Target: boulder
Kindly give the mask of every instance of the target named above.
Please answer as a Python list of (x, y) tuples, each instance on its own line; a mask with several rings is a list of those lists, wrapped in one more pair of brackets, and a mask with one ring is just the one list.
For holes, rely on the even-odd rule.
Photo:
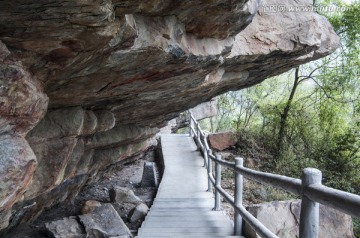
[(28, 134), (27, 138), (31, 139), (32, 138), (40, 138), (44, 139), (59, 138), (74, 136), (77, 136), (81, 134), (84, 123), (85, 111), (80, 107), (72, 107), (68, 108), (47, 111), (46, 115), (32, 131)]
[(0, 189), (0, 230), (7, 227), (11, 212), (11, 208), (14, 203), (23, 196), (23, 194), (30, 183), (36, 167), (36, 158), (27, 141), (23, 138), (19, 136), (14, 136), (6, 134), (0, 136), (0, 176), (1, 180)]
[[(35, 154), (37, 158), (39, 165), (36, 170), (33, 178), (28, 190), (26, 191), (25, 196), (27, 199), (34, 198), (39, 193), (47, 191), (60, 184), (64, 178), (65, 171), (67, 163), (70, 161), (72, 153), (77, 143), (77, 139), (73, 137), (66, 137), (64, 138), (57, 138), (49, 139), (33, 138), (29, 139), (29, 143)], [(50, 159), (54, 157), (58, 158), (56, 160)], [(49, 170), (51, 172), (49, 175)]]
[(116, 186), (109, 190), (109, 195), (110, 199), (112, 202), (123, 203), (134, 203), (136, 204), (141, 203), (141, 199), (137, 197), (131, 189), (117, 186)]
[(223, 132), (219, 133), (209, 134), (208, 137), (209, 144), (212, 149), (219, 151), (221, 151), (235, 145), (237, 141), (236, 136), (234, 133), (230, 132)]
[[(8, 133), (11, 134), (15, 134), (24, 136), (44, 117), (48, 104), (48, 98), (42, 91), (40, 83), (32, 77), (32, 76), (20, 62), (1, 62), (0, 58), (0, 134)], [(0, 57), (8, 54), (5, 50), (4, 46), (0, 41)]]
[(80, 221), (83, 225), (87, 234), (87, 237), (92, 238), (116, 237), (121, 236), (128, 238), (132, 237), (131, 232), (122, 220), (114, 208), (111, 204), (105, 204), (99, 207), (95, 207), (93, 211), (87, 214), (81, 215), (79, 217)]
[(84, 120), (82, 128), (82, 130), (81, 134), (84, 135), (90, 135), (95, 133), (98, 125), (98, 120), (95, 113), (93, 111), (89, 110), (85, 110), (84, 115)]
[(129, 221), (133, 223), (138, 221), (142, 221), (148, 213), (149, 209), (147, 205), (143, 203), (142, 203), (138, 205), (131, 211), (129, 218)]
[(84, 236), (85, 236), (85, 232), (84, 228), (80, 225), (76, 218), (77, 217), (71, 217), (67, 218), (64, 218), (60, 220), (49, 222), (45, 224), (45, 227), (48, 235), (52, 238), (78, 238)]
[[(289, 201), (278, 201), (267, 203), (247, 206), (247, 210), (268, 228), (268, 229), (281, 238), (298, 237), (300, 216), (301, 200), (291, 200)], [(345, 214), (326, 206), (320, 204), (319, 234), (318, 238), (336, 238), (340, 237), (345, 238), (354, 238), (352, 220), (351, 216)], [(260, 238), (249, 225), (245, 222), (244, 231), (247, 238)]]
[(26, 190), (31, 181), (37, 165), (36, 157), (29, 144), (24, 137), (45, 115), (48, 104), (48, 97), (43, 93), (43, 89), (40, 82), (28, 70), (21, 62), (15, 59), (9, 59), (11, 53), (3, 42), (0, 40), (0, 176), (1, 180), (0, 191), (0, 231), (8, 226), (13, 204), (23, 198), (23, 194)]
[(97, 124), (96, 131), (98, 132), (102, 132), (107, 131), (111, 129), (115, 126), (115, 118), (114, 114), (110, 111), (104, 110), (98, 110), (94, 112), (97, 118)]

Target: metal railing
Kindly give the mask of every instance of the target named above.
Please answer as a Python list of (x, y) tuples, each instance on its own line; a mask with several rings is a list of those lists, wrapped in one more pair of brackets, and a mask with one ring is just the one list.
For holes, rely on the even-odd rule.
[[(312, 168), (307, 168), (303, 170), (302, 180), (285, 176), (252, 170), (243, 166), (243, 159), (239, 157), (235, 158), (235, 163), (222, 160), (220, 155), (214, 155), (207, 142), (207, 135), (202, 130), (193, 115), (190, 112), (190, 122), (189, 124), (190, 134), (194, 139), (198, 147), (204, 158), (204, 165), (207, 169), (208, 175), (208, 191), (211, 192), (215, 189), (215, 205), (214, 210), (221, 210), (220, 199), (220, 195), (235, 209), (234, 222), (234, 235), (242, 235), (243, 227), (243, 220), (247, 222), (255, 231), (258, 235), (264, 238), (276, 238), (276, 236), (249, 212), (245, 208), (242, 204), (243, 196), (243, 177), (258, 182), (268, 184), (294, 194), (301, 196), (301, 204), (299, 234), (300, 238), (318, 238), (319, 216), (319, 203), (341, 211), (354, 217), (360, 218), (360, 196), (325, 186), (321, 184), (322, 174), (319, 170)], [(235, 192), (233, 197), (224, 190), (221, 186), (221, 170), (222, 166), (232, 169), (235, 173)], [(215, 164), (215, 177), (213, 174), (213, 161)]]

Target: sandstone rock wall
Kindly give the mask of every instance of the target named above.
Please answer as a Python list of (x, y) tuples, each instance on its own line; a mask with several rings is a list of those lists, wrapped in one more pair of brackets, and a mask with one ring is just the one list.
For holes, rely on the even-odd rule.
[[(338, 46), (338, 39), (327, 20), (323, 17), (311, 12), (285, 12), (269, 13), (262, 11), (265, 5), (280, 4), (277, 0), (244, 0), (240, 1), (224, 0), (177, 1), (171, 0), (130, 1), (122, 0), (81, 0), (55, 1), (5, 0), (0, 3), (0, 199), (0, 230), (11, 224), (33, 220), (42, 210), (74, 195), (92, 176), (111, 164), (143, 150), (152, 143), (151, 137), (171, 119), (176, 117), (179, 113), (224, 92), (248, 87), (303, 63), (322, 57), (332, 52)], [(281, 1), (282, 5), (310, 5), (311, 0), (296, 1)]]

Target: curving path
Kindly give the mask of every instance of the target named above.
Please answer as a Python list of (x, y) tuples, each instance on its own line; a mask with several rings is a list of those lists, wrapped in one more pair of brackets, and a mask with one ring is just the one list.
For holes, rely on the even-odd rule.
[(197, 149), (193, 140), (189, 135), (169, 134), (163, 134), (161, 138), (162, 151), (165, 165), (165, 171), (154, 202), (149, 212), (138, 233), (138, 238), (162, 238), (167, 237), (171, 238), (188, 237), (231, 237), (235, 238), (241, 236), (232, 236), (233, 232), (233, 224), (223, 211), (213, 211), (214, 203), (213, 193), (206, 192), (207, 188), (207, 174), (206, 170), (203, 166), (203, 159)]

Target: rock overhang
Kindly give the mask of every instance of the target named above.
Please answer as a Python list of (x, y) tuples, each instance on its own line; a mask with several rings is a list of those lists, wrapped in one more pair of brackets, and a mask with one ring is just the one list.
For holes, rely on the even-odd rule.
[[(190, 93), (194, 87), (200, 90), (207, 87), (201, 98), (195, 101), (204, 101), (232, 87), (240, 88), (259, 82), (266, 77), (263, 72), (270, 76), (310, 60), (324, 56), (336, 48), (337, 40), (335, 35), (326, 19), (311, 12), (284, 12), (270, 13), (262, 11), (263, 4), (279, 4), (275, 1), (263, 1), (260, 6), (258, 1), (200, 1), (196, 4), (186, 0), (176, 4), (172, 1), (151, 1), (147, 3), (122, 1), (97, 1), (90, 3), (86, 1), (61, 3), (51, 5), (31, 4), (23, 9), (22, 15), (27, 16), (27, 26), (21, 26), (27, 34), (21, 35), (11, 31), (13, 36), (0, 37), (8, 46), (20, 49), (20, 56), (34, 74), (43, 84), (45, 93), (50, 97), (50, 108), (66, 107), (82, 105), (91, 108), (106, 108), (124, 111), (141, 104), (149, 105), (156, 100), (156, 107), (163, 102), (181, 98), (182, 92)], [(206, 76), (213, 75), (219, 69), (224, 71), (224, 80), (217, 80), (216, 84), (205, 83)], [(31, 17), (25, 15), (36, 9), (46, 10)], [(8, 14), (2, 17), (10, 22), (12, 14)], [(21, 23), (15, 21), (12, 25), (16, 27)], [(280, 4), (297, 4), (290, 1)], [(175, 111), (185, 110), (184, 105)], [(128, 119), (135, 116), (125, 115)], [(131, 105), (123, 103), (133, 101)], [(234, 79), (229, 83), (229, 76)]]
[[(227, 91), (248, 87), (304, 63), (326, 56), (337, 48), (339, 40), (326, 18), (311, 12), (265, 12), (265, 7), (269, 5), (310, 5), (309, 1), (288, 1), (264, 0), (232, 1), (228, 0), (194, 1), (155, 0), (147, 1), (100, 0), (92, 1), (83, 0), (34, 2), (13, 0), (3, 2), (0, 8), (0, 79), (2, 86), (13, 90), (0, 90), (1, 101), (14, 102), (0, 105), (0, 135), (4, 141), (12, 141), (15, 159), (26, 169), (9, 173), (16, 165), (8, 159), (6, 143), (0, 144), (1, 149), (5, 151), (1, 156), (0, 174), (8, 179), (14, 176), (22, 178), (6, 185), (0, 199), (10, 202), (0, 208), (0, 229), (6, 227), (11, 213), (10, 208), (15, 202), (24, 203), (38, 199), (38, 205), (33, 208), (24, 220), (32, 220), (44, 207), (44, 200), (49, 199), (47, 206), (63, 200), (56, 189), (79, 179), (77, 190), (86, 182), (86, 176), (94, 173), (117, 161), (145, 149), (152, 144), (150, 137), (157, 133), (159, 128), (183, 111)], [(46, 181), (47, 171), (54, 167), (55, 175)], [(9, 75), (9, 68), (18, 73)], [(39, 123), (47, 111), (45, 118)], [(73, 128), (71, 132), (65, 128)]]

